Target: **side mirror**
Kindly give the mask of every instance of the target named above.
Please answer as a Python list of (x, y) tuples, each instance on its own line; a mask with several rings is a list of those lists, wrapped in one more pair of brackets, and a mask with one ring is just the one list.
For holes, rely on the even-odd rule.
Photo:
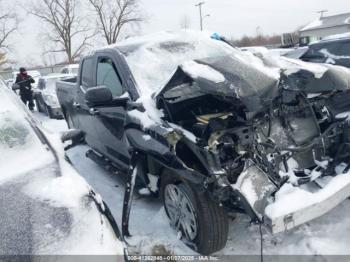
[(89, 107), (101, 106), (102, 105), (111, 104), (113, 100), (113, 96), (111, 92), (107, 87), (103, 86), (99, 86), (97, 87), (90, 88), (86, 91), (85, 96), (85, 98), (86, 102)]

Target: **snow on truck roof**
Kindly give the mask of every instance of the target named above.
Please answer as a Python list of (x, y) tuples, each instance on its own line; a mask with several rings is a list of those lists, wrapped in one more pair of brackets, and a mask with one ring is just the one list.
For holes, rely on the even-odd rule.
[(335, 15), (322, 17), (318, 19), (313, 21), (301, 29), (299, 30), (302, 31), (306, 31), (320, 29), (333, 27), (340, 26), (349, 25), (350, 23), (350, 13), (343, 13), (345, 14), (341, 14)]
[(285, 69), (291, 72), (295, 72), (303, 68), (312, 71), (318, 76), (322, 75), (327, 69), (321, 66), (314, 65), (281, 57), (274, 57), (268, 53), (263, 55), (263, 57), (259, 57), (250, 52), (244, 52), (221, 41), (211, 38), (212, 34), (208, 32), (201, 32), (190, 30), (184, 30), (175, 32), (162, 32), (128, 39), (120, 43), (102, 48), (117, 48), (124, 56), (136, 81), (141, 97), (150, 97), (161, 90), (171, 78), (179, 66), (187, 73), (192, 76), (197, 77), (211, 78), (215, 82), (220, 82), (225, 81), (219, 72), (214, 69), (189, 61), (228, 56), (238, 63), (258, 71), (273, 79), (279, 80), (281, 69)]
[(260, 59), (251, 54), (246, 54), (222, 41), (211, 38), (212, 33), (189, 30), (184, 30), (175, 32), (162, 32), (135, 38), (131, 38), (116, 45), (109, 46), (108, 48), (117, 48), (124, 56), (129, 66), (140, 89), (141, 96), (147, 95), (148, 96), (159, 91), (167, 82), (172, 76), (179, 66), (192, 76), (195, 70), (195, 76), (206, 76), (208, 72), (211, 72), (210, 77), (212, 78), (216, 76), (216, 81), (220, 73), (204, 66), (199, 66), (191, 62), (193, 71), (187, 62), (197, 60), (214, 57), (231, 56), (242, 63), (247, 64), (263, 72), (273, 78), (279, 78), (279, 74), (270, 68), (265, 67)]

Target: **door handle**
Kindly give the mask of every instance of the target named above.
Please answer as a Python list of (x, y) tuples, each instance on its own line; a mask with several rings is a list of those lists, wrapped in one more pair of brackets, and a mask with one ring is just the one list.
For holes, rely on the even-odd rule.
[(79, 103), (75, 102), (73, 102), (73, 107), (76, 108), (80, 108), (81, 107)]
[(89, 111), (90, 114), (93, 115), (98, 115), (99, 113), (99, 111), (97, 109), (93, 108), (92, 107)]

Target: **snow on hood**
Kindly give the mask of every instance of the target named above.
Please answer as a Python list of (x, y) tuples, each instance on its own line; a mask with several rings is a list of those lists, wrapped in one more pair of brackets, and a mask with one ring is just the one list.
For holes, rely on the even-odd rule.
[(220, 83), (225, 81), (225, 76), (216, 70), (206, 65), (200, 64), (194, 61), (189, 61), (184, 63), (181, 66), (183, 70), (187, 73), (194, 79), (201, 77), (201, 78), (205, 78), (210, 81), (216, 83)]

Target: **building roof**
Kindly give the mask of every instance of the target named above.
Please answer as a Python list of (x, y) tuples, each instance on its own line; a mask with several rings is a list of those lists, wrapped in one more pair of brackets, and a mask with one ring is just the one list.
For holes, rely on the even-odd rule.
[(310, 23), (301, 29), (299, 30), (302, 31), (306, 31), (320, 29), (333, 27), (346, 25), (350, 25), (350, 13), (346, 13), (342, 14), (338, 14), (338, 15), (322, 17)]

